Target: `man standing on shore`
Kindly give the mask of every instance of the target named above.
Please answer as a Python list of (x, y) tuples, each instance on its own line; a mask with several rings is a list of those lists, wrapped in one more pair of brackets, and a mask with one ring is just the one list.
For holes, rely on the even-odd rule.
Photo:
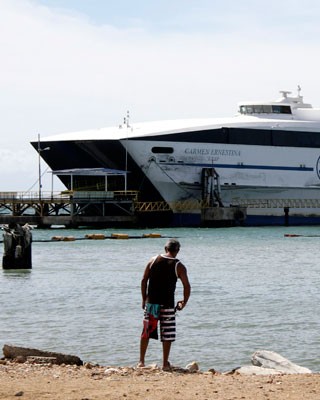
[[(186, 268), (176, 257), (180, 249), (180, 243), (175, 239), (169, 239), (165, 246), (165, 254), (154, 256), (148, 263), (145, 269), (141, 283), (142, 307), (144, 310), (143, 331), (141, 336), (140, 349), (140, 360), (138, 367), (145, 367), (145, 356), (150, 338), (158, 339), (158, 329), (157, 331), (158, 320), (160, 320), (160, 337), (162, 342), (163, 354), (163, 370), (170, 370), (169, 356), (171, 347), (171, 343), (175, 340), (175, 313), (176, 309), (181, 310), (185, 307), (190, 296), (191, 288), (188, 277)], [(183, 287), (183, 300), (179, 301), (175, 308), (175, 292), (177, 279), (181, 280)]]

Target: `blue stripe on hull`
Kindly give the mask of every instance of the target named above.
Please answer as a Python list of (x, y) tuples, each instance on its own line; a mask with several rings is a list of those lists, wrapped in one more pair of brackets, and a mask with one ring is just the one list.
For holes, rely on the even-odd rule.
[(173, 214), (172, 222), (172, 226), (175, 227), (185, 227), (183, 226), (192, 227), (199, 227), (201, 224), (201, 214), (187, 213), (177, 213)]
[(312, 172), (315, 169), (312, 167), (281, 166), (261, 165), (239, 164), (224, 164), (214, 163), (214, 165), (211, 163), (162, 163), (163, 165), (167, 165), (171, 166), (173, 165), (186, 166), (206, 168), (212, 168), (213, 165), (215, 168), (236, 169), (240, 169), (245, 170), (243, 169), (263, 170), (286, 171)]
[(285, 216), (278, 216), (248, 215), (246, 219), (243, 224), (245, 226), (295, 226), (316, 225), (320, 225), (320, 216), (309, 217), (305, 216), (289, 216), (287, 220), (286, 220)]
[[(248, 215), (244, 221), (217, 221), (211, 223), (212, 226), (240, 226), (293, 226), (320, 225), (320, 215), (311, 217), (303, 216), (290, 216), (290, 213), (287, 219), (285, 215), (281, 216), (250, 215)], [(174, 213), (170, 225), (173, 227), (199, 227), (203, 225), (200, 214), (184, 213)]]

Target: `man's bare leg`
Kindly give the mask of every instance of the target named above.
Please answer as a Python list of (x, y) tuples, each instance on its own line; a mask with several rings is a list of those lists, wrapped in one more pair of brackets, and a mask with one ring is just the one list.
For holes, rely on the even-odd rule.
[(170, 368), (169, 357), (171, 346), (172, 341), (164, 341), (162, 342), (163, 350), (163, 369), (168, 369)]
[(145, 365), (145, 355), (148, 347), (149, 339), (141, 338), (140, 345), (140, 360), (138, 366), (140, 367), (144, 367)]

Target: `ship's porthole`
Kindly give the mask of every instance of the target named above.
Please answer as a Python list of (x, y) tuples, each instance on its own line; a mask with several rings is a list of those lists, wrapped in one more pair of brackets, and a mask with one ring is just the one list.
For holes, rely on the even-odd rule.
[(152, 147), (151, 151), (156, 154), (172, 154), (174, 151), (175, 150), (171, 147)]
[(317, 161), (316, 168), (317, 173), (319, 180), (320, 178), (320, 156)]

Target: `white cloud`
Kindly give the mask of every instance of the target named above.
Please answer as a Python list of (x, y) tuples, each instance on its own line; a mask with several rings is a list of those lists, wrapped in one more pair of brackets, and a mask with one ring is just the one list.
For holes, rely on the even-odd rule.
[[(0, 24), (2, 28), (0, 39), (1, 64), (0, 82), (1, 146), (4, 156), (0, 158), (1, 180), (0, 190), (25, 189), (33, 184), (33, 179), (21, 178), (21, 171), (29, 171), (36, 175), (35, 167), (37, 154), (28, 143), (40, 133), (43, 138), (48, 134), (118, 124), (129, 108), (132, 121), (171, 118), (207, 116), (227, 116), (235, 113), (237, 102), (241, 100), (278, 98), (278, 90), (288, 89), (293, 91), (300, 83), (307, 101), (320, 105), (317, 83), (319, 60), (317, 49), (319, 36), (319, 29), (316, 23), (319, 7), (314, 4), (313, 17), (305, 12), (297, 24), (281, 22), (279, 15), (270, 23), (271, 11), (257, 15), (257, 9), (238, 7), (234, 13), (220, 14), (206, 18), (216, 25), (212, 30), (148, 32), (143, 25), (119, 29), (109, 25), (95, 25), (80, 15), (54, 10), (27, 0), (0, 0)], [(290, 10), (291, 15), (305, 8), (295, 2)], [(309, 41), (305, 40), (304, 26), (313, 34)], [(184, 15), (182, 19), (186, 21), (191, 15)]]

